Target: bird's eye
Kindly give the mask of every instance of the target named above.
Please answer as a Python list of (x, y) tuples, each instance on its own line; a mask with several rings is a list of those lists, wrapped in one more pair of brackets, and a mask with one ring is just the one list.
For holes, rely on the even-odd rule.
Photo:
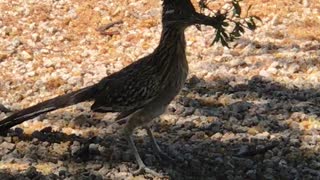
[(172, 14), (176, 11), (172, 10), (168, 10), (164, 13), (167, 14)]

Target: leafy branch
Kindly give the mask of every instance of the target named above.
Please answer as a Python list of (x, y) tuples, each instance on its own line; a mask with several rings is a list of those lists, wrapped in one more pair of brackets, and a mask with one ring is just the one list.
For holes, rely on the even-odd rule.
[(215, 37), (211, 45), (220, 42), (224, 46), (229, 47), (228, 43), (240, 38), (244, 33), (245, 29), (254, 30), (257, 28), (256, 21), (261, 21), (260, 17), (254, 16), (248, 16), (250, 10), (252, 6), (250, 5), (244, 17), (241, 17), (242, 11), (240, 4), (241, 0), (232, 0), (229, 4), (226, 9), (219, 10), (216, 12), (209, 8), (208, 4), (213, 0), (200, 0), (199, 3), (200, 8), (200, 12), (203, 13), (206, 9), (210, 12), (214, 14), (213, 17), (217, 23), (214, 27), (216, 31)]

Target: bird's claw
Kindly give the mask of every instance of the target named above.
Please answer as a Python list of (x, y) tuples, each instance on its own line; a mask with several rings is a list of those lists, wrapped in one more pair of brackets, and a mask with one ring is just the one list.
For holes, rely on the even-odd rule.
[(149, 168), (145, 166), (139, 166), (139, 169), (135, 171), (132, 172), (134, 173), (132, 174), (137, 175), (145, 173), (150, 174), (156, 177), (162, 177), (164, 176), (158, 173), (153, 170), (152, 170)]

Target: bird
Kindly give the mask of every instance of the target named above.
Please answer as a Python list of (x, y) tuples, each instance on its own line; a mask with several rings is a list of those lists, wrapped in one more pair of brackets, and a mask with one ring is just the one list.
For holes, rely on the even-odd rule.
[(163, 114), (169, 104), (175, 97), (183, 87), (188, 74), (188, 64), (186, 56), (186, 41), (184, 32), (187, 27), (200, 24), (214, 26), (216, 22), (214, 17), (210, 17), (200, 13), (196, 12), (195, 8), (190, 0), (162, 0), (162, 30), (159, 43), (152, 53), (141, 58), (117, 72), (103, 78), (97, 83), (92, 85), (45, 101), (25, 109), (16, 112), (0, 121), (0, 132), (4, 132), (12, 127), (41, 114), (83, 102), (88, 101), (94, 101), (90, 109), (94, 112), (98, 112), (102, 113), (115, 112), (119, 113), (118, 119), (124, 121), (125, 124), (122, 130), (124, 137), (126, 138), (136, 160), (139, 168), (133, 174), (148, 173), (158, 175), (159, 174), (145, 165), (139, 154), (133, 139), (133, 132), (138, 127), (142, 127), (146, 129), (148, 135), (151, 139), (153, 148), (156, 153), (163, 154), (155, 139), (148, 124), (154, 119)]

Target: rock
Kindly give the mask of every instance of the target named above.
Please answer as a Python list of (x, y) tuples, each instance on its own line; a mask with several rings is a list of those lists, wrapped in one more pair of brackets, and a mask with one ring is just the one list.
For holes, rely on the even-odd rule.
[(192, 115), (194, 113), (195, 109), (196, 108), (191, 107), (188, 107), (184, 108), (183, 114), (182, 112), (181, 115), (182, 117), (186, 117)]
[(97, 144), (91, 143), (89, 146), (89, 152), (95, 154), (99, 152), (99, 145)]
[(35, 42), (39, 42), (40, 39), (39, 34), (35, 33), (34, 32), (31, 36), (32, 40)]
[(223, 135), (222, 134), (218, 132), (219, 133), (216, 133), (209, 138), (213, 140), (218, 140), (222, 138)]
[(104, 163), (102, 167), (102, 168), (99, 169), (98, 173), (103, 176), (104, 176), (110, 172), (110, 164), (108, 163)]
[(229, 62), (229, 63), (231, 67), (234, 67), (244, 65), (246, 64), (244, 60), (243, 62), (243, 59), (237, 58), (232, 60)]
[(123, 164), (120, 164), (119, 167), (119, 171), (122, 172), (127, 172), (128, 170), (128, 169), (127, 165)]
[(275, 174), (273, 169), (271, 168), (267, 168), (265, 171), (264, 176), (263, 174), (263, 178), (267, 180), (271, 180), (275, 179), (273, 174)]
[(31, 179), (36, 179), (37, 176), (39, 176), (39, 173), (34, 166), (29, 167), (27, 170), (26, 170), (24, 174), (25, 174), (25, 176)]
[(277, 15), (275, 15), (271, 21), (271, 24), (275, 26), (279, 24), (280, 23), (279, 20), (279, 16)]
[(289, 143), (290, 141), (290, 145), (295, 146), (300, 146), (300, 140), (296, 138), (290, 138)]
[(279, 164), (279, 167), (288, 167), (286, 160), (282, 159), (281, 159), (278, 164)]
[(82, 80), (82, 77), (77, 76), (73, 76), (73, 77), (68, 78), (68, 82), (67, 80), (68, 84), (73, 85), (81, 84)]
[(273, 67), (269, 67), (266, 71), (267, 72), (274, 75), (277, 74), (278, 70), (277, 69)]
[(0, 51), (0, 62), (3, 61), (9, 57), (9, 54), (3, 51)]
[(221, 141), (223, 142), (232, 140), (236, 138), (235, 134), (233, 133), (226, 133), (222, 136)]
[(249, 146), (247, 145), (241, 145), (237, 153), (236, 154), (240, 156), (241, 156), (248, 153), (249, 151)]
[(88, 51), (84, 51), (79, 55), (82, 57), (88, 57), (89, 55)]
[(2, 154), (6, 154), (10, 152), (15, 148), (15, 144), (7, 142), (2, 142), (4, 143), (0, 144), (0, 150), (1, 154), (4, 153)]
[(249, 179), (256, 179), (257, 177), (256, 178), (257, 174), (256, 170), (249, 170), (246, 172), (246, 176), (247, 175)]
[(274, 160), (267, 159), (263, 160), (263, 162), (265, 166), (266, 167), (271, 168), (276, 164), (275, 160)]
[(103, 179), (101, 175), (93, 173), (93, 172), (88, 171), (84, 170), (86, 171), (78, 173), (72, 178), (82, 180), (101, 180)]
[(120, 172), (116, 174), (115, 175), (115, 179), (129, 179), (129, 174), (126, 172)]
[(255, 127), (251, 127), (253, 128), (249, 128), (247, 132), (249, 133), (247, 134), (254, 135), (255, 135), (259, 133), (258, 129)]
[(302, 3), (305, 8), (309, 7), (310, 3), (309, 5), (309, 0), (302, 0)]
[(201, 82), (201, 81), (197, 76), (193, 75), (188, 81), (189, 82), (188, 85), (192, 87), (196, 86), (197, 84)]
[(12, 45), (15, 49), (16, 48), (22, 44), (23, 43), (19, 40), (21, 39), (16, 38), (12, 41)]
[(81, 147), (79, 142), (78, 141), (74, 141), (72, 145), (70, 146), (71, 154), (71, 155), (75, 155), (80, 149), (80, 147)]
[(54, 64), (53, 60), (45, 58), (43, 60), (43, 65), (47, 68), (55, 66), (54, 65)]
[(257, 134), (256, 135), (254, 138), (262, 140), (265, 140), (269, 138), (270, 137), (270, 133), (266, 132), (261, 133)]
[(287, 73), (291, 74), (296, 73), (299, 71), (300, 67), (301, 66), (296, 63), (295, 63), (293, 64), (292, 64), (288, 67), (287, 72)]
[(28, 53), (27, 51), (22, 51), (20, 54), (20, 56), (21, 60), (25, 60), (29, 61), (33, 59), (33, 56)]
[(238, 167), (240, 169), (244, 169), (242, 170), (248, 169), (252, 167), (253, 167), (254, 163), (254, 161), (250, 159), (244, 158), (233, 157), (233, 160)]
[(252, 104), (247, 102), (236, 102), (232, 104), (231, 104), (230, 108), (232, 112), (237, 113), (242, 113), (246, 111), (251, 108)]
[(162, 121), (163, 121), (169, 124), (174, 124), (176, 121), (178, 117), (177, 115), (164, 114), (160, 116), (161, 120)]
[(58, 175), (61, 177), (62, 176), (64, 178), (68, 176), (69, 174), (69, 172), (68, 172), (66, 167), (59, 167), (57, 171), (58, 171)]
[(242, 54), (246, 56), (253, 54), (254, 54), (256, 49), (254, 44), (252, 43), (249, 44), (243, 49)]
[(261, 70), (259, 73), (260, 76), (267, 78), (271, 78), (271, 74), (265, 70)]
[(203, 139), (207, 137), (208, 136), (204, 133), (206, 132), (201, 131), (200, 132), (196, 132), (190, 139), (190, 140), (194, 140)]
[(69, 124), (72, 127), (90, 127), (91, 125), (90, 120), (86, 115), (82, 114), (72, 119)]
[(97, 171), (101, 169), (103, 166), (103, 164), (101, 163), (89, 163), (86, 165), (86, 169)]

